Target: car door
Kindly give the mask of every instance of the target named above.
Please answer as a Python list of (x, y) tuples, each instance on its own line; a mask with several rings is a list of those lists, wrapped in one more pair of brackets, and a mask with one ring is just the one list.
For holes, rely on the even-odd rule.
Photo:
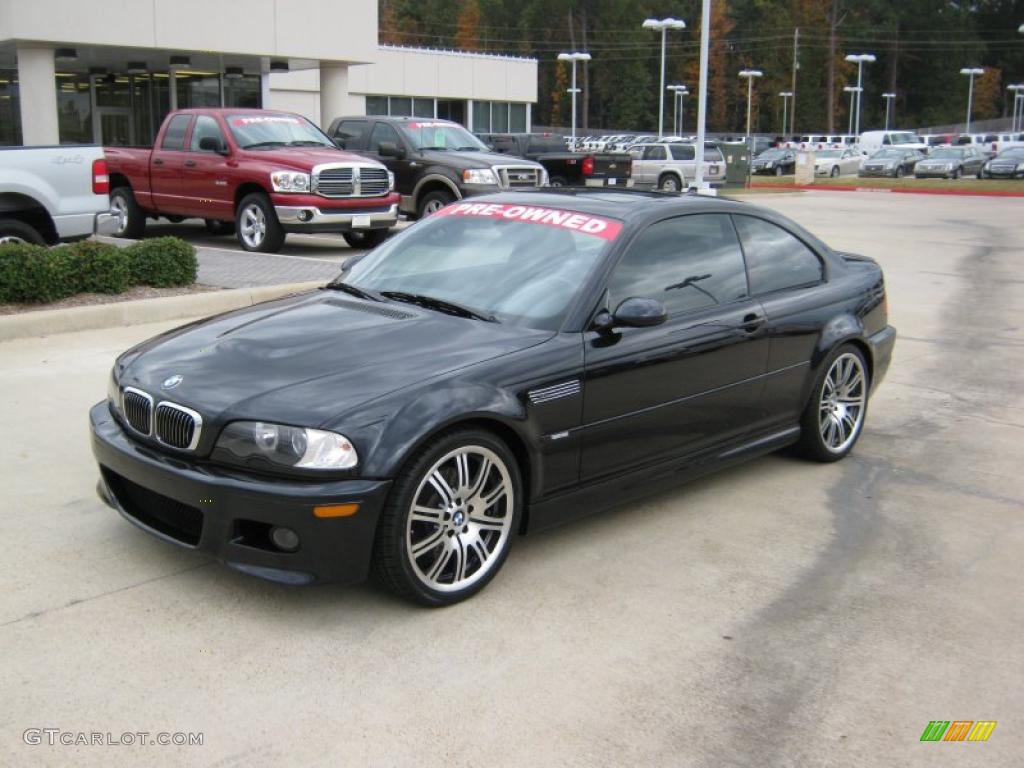
[(795, 424), (803, 408), (804, 389), (811, 361), (826, 318), (834, 316), (827, 308), (841, 299), (825, 280), (823, 261), (813, 248), (792, 232), (773, 222), (751, 215), (733, 215), (746, 258), (751, 295), (761, 303), (766, 320), (765, 330), (770, 340), (763, 397), (763, 406), (772, 424)]
[(152, 150), (150, 168), (151, 185), (154, 205), (159, 211), (175, 214), (184, 214), (186, 205), (183, 196), (183, 186), (182, 182), (185, 162), (189, 158), (189, 154), (185, 149), (189, 129), (194, 116), (189, 113), (179, 113), (170, 118), (159, 145)]
[(667, 159), (667, 150), (665, 145), (646, 145), (643, 150), (640, 161), (641, 169), (641, 179), (642, 183), (656, 184), (661, 170)]
[(663, 301), (670, 315), (664, 324), (646, 328), (617, 327), (609, 331), (585, 331), (584, 413), (581, 434), (581, 479), (588, 480), (699, 451), (757, 430), (765, 419), (760, 400), (768, 350), (760, 302), (749, 297), (742, 253), (731, 219), (726, 214), (691, 214), (653, 222), (632, 239), (606, 282), (607, 309), (612, 310), (628, 297), (646, 297)]
[(182, 196), (185, 213), (203, 218), (229, 220), (233, 218), (233, 204), (231, 178), (238, 163), (229, 156), (212, 150), (199, 149), (203, 138), (216, 140), (225, 150), (229, 146), (217, 119), (209, 115), (198, 115), (193, 125), (188, 145), (188, 157), (183, 161), (182, 184)]
[(968, 175), (977, 175), (984, 161), (984, 156), (981, 150), (976, 147), (970, 147), (968, 151), (965, 163), (964, 173)]
[[(378, 121), (374, 123), (369, 136), (366, 154), (384, 164), (395, 176), (396, 188), (404, 194), (409, 194), (415, 185), (415, 177), (419, 170), (414, 156), (400, 137), (398, 132), (390, 123)], [(387, 143), (393, 144), (399, 151), (400, 156), (383, 156), (380, 151), (381, 145)]]
[(852, 150), (847, 149), (843, 152), (841, 164), (843, 173), (846, 174), (856, 173), (860, 165), (860, 157)]
[(671, 144), (669, 148), (672, 160), (672, 167), (679, 172), (683, 180), (683, 186), (685, 186), (686, 182), (695, 178), (696, 172), (696, 163), (695, 146), (686, 144)]

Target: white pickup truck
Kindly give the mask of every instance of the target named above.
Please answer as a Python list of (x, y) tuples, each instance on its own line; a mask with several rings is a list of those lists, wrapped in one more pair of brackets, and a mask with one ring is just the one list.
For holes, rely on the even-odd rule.
[(0, 243), (21, 242), (51, 245), (61, 241), (80, 239), (95, 234), (113, 234), (117, 221), (109, 206), (109, 178), (102, 148), (98, 146), (76, 146), (17, 148), (0, 148)]

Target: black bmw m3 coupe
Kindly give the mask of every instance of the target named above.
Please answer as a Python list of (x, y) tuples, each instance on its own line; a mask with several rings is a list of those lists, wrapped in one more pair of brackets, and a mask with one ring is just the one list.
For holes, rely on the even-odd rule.
[(374, 571), (394, 592), (421, 603), (438, 606), (462, 600), (484, 587), (502, 567), (515, 537), (631, 500), (698, 474), (787, 446), (816, 461), (837, 461), (852, 449), (864, 427), (870, 396), (889, 366), (896, 333), (888, 324), (883, 272), (871, 258), (836, 252), (798, 225), (763, 208), (724, 199), (594, 189), (505, 193), (453, 203), (349, 263), (326, 287), (191, 323), (122, 353), (112, 369), (108, 398), (90, 410), (101, 497), (131, 522), (159, 538), (212, 555), (240, 571), (286, 583), (354, 582)]

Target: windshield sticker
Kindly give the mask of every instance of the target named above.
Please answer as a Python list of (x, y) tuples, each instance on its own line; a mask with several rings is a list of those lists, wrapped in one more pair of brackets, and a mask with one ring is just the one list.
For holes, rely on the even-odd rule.
[(436, 212), (435, 216), (470, 216), (528, 222), (567, 229), (613, 241), (618, 235), (622, 227), (621, 222), (569, 211), (533, 206), (498, 204), (468, 203), (464, 202), (446, 207)]
[(452, 125), (451, 123), (441, 122), (416, 122), (408, 124), (408, 127), (414, 129), (437, 128), (446, 128)]
[(301, 124), (298, 118), (283, 116), (254, 116), (252, 117), (246, 117), (234, 118), (231, 123), (235, 126), (239, 126), (255, 124), (272, 123), (283, 123), (295, 125)]

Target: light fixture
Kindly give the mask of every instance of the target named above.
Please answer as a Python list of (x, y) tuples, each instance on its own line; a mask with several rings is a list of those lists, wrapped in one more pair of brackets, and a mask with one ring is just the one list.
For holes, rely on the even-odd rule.
[(975, 76), (980, 76), (984, 74), (985, 70), (979, 67), (967, 67), (960, 70), (961, 75), (969, 76), (969, 89), (965, 127), (965, 133), (970, 133), (971, 116), (973, 103), (973, 84)]
[(55, 51), (55, 58), (61, 60), (77, 60), (78, 56), (76, 48), (57, 48)]
[(288, 72), (290, 68), (288, 60), (271, 60), (269, 68), (271, 72)]
[(876, 61), (876, 55), (868, 53), (860, 54), (849, 54), (845, 56), (845, 60), (852, 63), (857, 63), (858, 67), (858, 77), (857, 84), (858, 90), (856, 98), (856, 103), (855, 120), (853, 124), (853, 129), (857, 138), (857, 144), (859, 145), (861, 118), (861, 109), (863, 88), (862, 75), (863, 64)]
[(788, 103), (788, 99), (793, 97), (793, 91), (784, 91), (778, 94), (783, 100), (782, 131), (782, 135), (784, 138), (787, 132)]
[(130, 74), (144, 74), (148, 72), (148, 68), (146, 62), (135, 61), (133, 62), (129, 61), (127, 64), (126, 72)]
[(661, 19), (648, 18), (642, 24), (642, 28), (661, 32), (661, 70), (659, 99), (658, 137), (663, 138), (665, 78), (666, 54), (666, 34), (669, 29), (677, 30), (686, 28), (685, 22), (671, 17)]
[(225, 68), (224, 76), (229, 79), (238, 79), (242, 77), (244, 73), (242, 67), (232, 66)]
[(581, 61), (585, 62), (591, 60), (591, 54), (584, 52), (576, 52), (568, 53), (564, 52), (558, 54), (557, 59), (560, 61), (570, 61), (572, 65), (572, 82), (569, 91), (571, 95), (572, 107), (571, 130), (571, 138), (573, 149), (575, 149), (576, 127), (576, 96), (580, 89), (576, 86), (576, 64)]
[(191, 67), (191, 62), (190, 57), (185, 55), (172, 55), (169, 60), (170, 66), (175, 67)]

